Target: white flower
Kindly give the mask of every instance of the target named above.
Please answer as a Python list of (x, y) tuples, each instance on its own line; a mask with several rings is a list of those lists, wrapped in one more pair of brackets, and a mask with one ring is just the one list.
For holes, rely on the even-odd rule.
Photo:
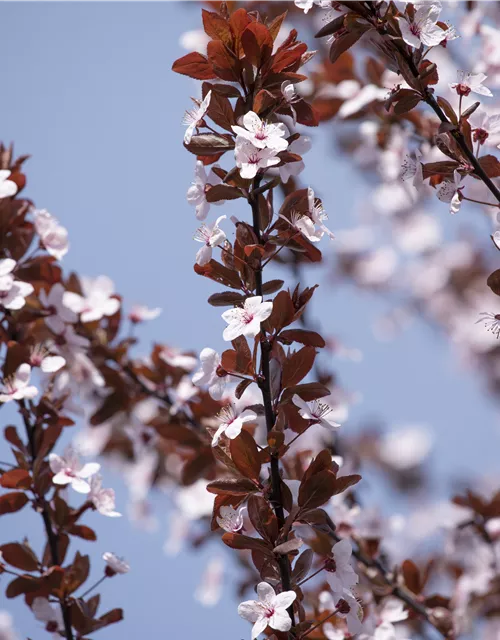
[(161, 313), (162, 309), (158, 307), (151, 309), (144, 305), (133, 305), (130, 311), (128, 316), (131, 322), (137, 324), (144, 321), (156, 319)]
[(431, 434), (427, 429), (416, 426), (410, 426), (408, 427), (386, 433), (381, 439), (378, 452), (382, 462), (395, 469), (401, 471), (414, 468), (423, 463), (428, 456), (432, 448), (433, 440)]
[(224, 340), (231, 341), (240, 336), (255, 337), (260, 331), (260, 324), (271, 315), (272, 309), (272, 302), (262, 302), (262, 296), (253, 296), (246, 299), (243, 308), (237, 307), (226, 311), (222, 313), (222, 317), (228, 325), (224, 330), (223, 335)]
[(325, 233), (320, 229), (316, 229), (314, 223), (309, 216), (293, 210), (290, 215), (290, 220), (281, 214), (277, 214), (298, 232), (302, 234), (309, 242), (319, 242)]
[(169, 365), (173, 367), (178, 367), (190, 372), (197, 364), (197, 360), (194, 356), (182, 353), (179, 349), (165, 346), (162, 349), (159, 354), (160, 358)]
[(220, 424), (212, 439), (212, 446), (216, 447), (223, 433), (228, 439), (234, 439), (239, 436), (245, 423), (250, 422), (255, 422), (257, 418), (256, 414), (249, 410), (245, 410), (241, 414), (237, 414), (231, 406), (225, 406), (219, 413)]
[(292, 398), (293, 403), (299, 408), (299, 413), (303, 419), (314, 421), (312, 422), (319, 424), (325, 428), (330, 429), (342, 426), (334, 421), (332, 414), (333, 410), (329, 405), (316, 400), (310, 403), (305, 402), (301, 397), (296, 394)]
[(206, 53), (207, 45), (211, 38), (207, 35), (203, 29), (197, 29), (184, 32), (179, 39), (180, 46), (190, 52), (195, 51), (202, 53)]
[(323, 221), (328, 219), (328, 216), (325, 211), (321, 202), (320, 201), (316, 203), (315, 195), (313, 189), (309, 187), (308, 190), (308, 197), (309, 211), (311, 215), (313, 221), (329, 238), (333, 240), (335, 237), (333, 233), (326, 226)]
[(296, 598), (296, 593), (293, 591), (286, 591), (276, 595), (275, 591), (272, 586), (264, 582), (260, 582), (257, 586), (258, 601), (253, 600), (245, 601), (238, 606), (238, 614), (245, 619), (253, 623), (251, 638), (255, 640), (268, 626), (275, 630), (286, 632), (291, 628), (291, 619), (287, 610), (292, 605)]
[(190, 143), (195, 130), (200, 124), (200, 122), (206, 113), (210, 103), (211, 97), (211, 91), (209, 91), (202, 102), (193, 98), (196, 107), (186, 111), (182, 123), (188, 126), (184, 136), (184, 143), (189, 144)]
[(105, 552), (102, 557), (106, 564), (106, 574), (110, 577), (116, 574), (124, 574), (129, 572), (130, 568), (129, 564), (122, 558), (120, 558), (111, 552)]
[[(200, 220), (206, 219), (212, 203), (208, 202), (206, 198), (207, 191), (213, 186), (221, 183), (221, 178), (212, 170), (219, 165), (214, 165), (210, 170), (209, 174), (207, 175), (203, 162), (197, 161), (195, 169), (195, 178), (188, 190), (187, 195), (187, 200), (190, 205), (195, 206), (196, 218)], [(212, 204), (220, 205), (224, 202), (219, 201)]]
[(402, 166), (402, 180), (412, 180), (412, 184), (416, 189), (420, 188), (423, 183), (423, 168), (420, 159), (422, 154), (418, 148), (415, 152), (415, 159), (408, 155), (407, 155)]
[(248, 141), (239, 137), (236, 139), (235, 156), (236, 165), (240, 170), (241, 177), (245, 179), (253, 179), (257, 173), (259, 169), (264, 169), (280, 163), (280, 158), (277, 157), (275, 149), (263, 148), (258, 148)]
[(261, 120), (257, 114), (251, 111), (243, 116), (242, 121), (243, 127), (236, 125), (232, 126), (233, 131), (237, 134), (238, 138), (242, 138), (248, 141), (257, 149), (271, 149), (277, 152), (285, 150), (288, 146), (288, 141), (284, 138), (288, 133), (287, 129), (284, 124), (280, 123), (276, 124), (267, 123)]
[(207, 264), (212, 259), (212, 249), (223, 243), (226, 239), (226, 234), (219, 227), (220, 222), (227, 217), (224, 215), (218, 218), (214, 224), (209, 226), (204, 224), (198, 229), (194, 237), (195, 240), (204, 244), (203, 248), (200, 248), (196, 255), (196, 263), (201, 266)]
[(243, 512), (245, 511), (245, 507), (241, 507), (237, 510), (229, 505), (222, 505), (219, 510), (219, 514), (216, 518), (217, 523), (221, 528), (227, 532), (237, 533), (243, 528)]
[(363, 626), (361, 622), (363, 615), (362, 609), (359, 603), (348, 589), (345, 589), (342, 594), (335, 594), (336, 606), (339, 610), (336, 615), (346, 619), (348, 629), (351, 635), (355, 635), (361, 632), (363, 628)]
[(17, 193), (18, 188), (16, 183), (8, 179), (12, 172), (8, 170), (0, 170), (0, 199), (13, 196)]
[(58, 605), (52, 606), (48, 600), (48, 599), (41, 597), (36, 597), (33, 601), (31, 607), (36, 619), (42, 622), (46, 623), (45, 629), (48, 631), (53, 633), (53, 638), (60, 638), (58, 631), (64, 629), (64, 624), (60, 607)]
[[(282, 83), (281, 88), (281, 93), (285, 101), (288, 105), (291, 111), (294, 124), (296, 124), (297, 116), (295, 109), (292, 104), (299, 102), (302, 98), (296, 91), (294, 85), (289, 81), (287, 80)], [(291, 151), (291, 147), (289, 150)]]
[[(392, 623), (402, 621), (408, 618), (408, 611), (405, 610), (403, 603), (395, 598), (388, 598), (384, 603), (378, 615), (378, 623), (374, 633), (371, 637), (375, 640), (396, 640), (396, 629)], [(368, 636), (365, 637), (363, 633), (359, 640), (368, 640)]]
[(310, 9), (315, 5), (317, 5), (323, 8), (327, 8), (331, 6), (330, 0), (294, 0), (294, 3), (298, 8), (303, 10), (306, 15)]
[(38, 390), (35, 386), (29, 385), (31, 374), (31, 368), (29, 364), (24, 363), (19, 366), (14, 375), (5, 379), (0, 387), (0, 403), (5, 403), (14, 400), (32, 399), (38, 394)]
[(478, 315), (483, 316), (477, 320), (475, 324), (483, 322), (488, 331), (490, 331), (498, 338), (500, 335), (500, 314), (495, 314), (491, 312), (482, 312)]
[[(283, 183), (287, 183), (291, 176), (297, 176), (304, 170), (305, 165), (302, 159), (301, 161), (288, 162), (278, 167), (280, 177)], [(302, 136), (295, 140), (290, 144), (288, 152), (302, 156), (312, 148), (311, 139), (307, 136)]]
[(69, 248), (68, 235), (66, 228), (59, 224), (58, 220), (44, 209), (42, 210), (34, 210), (33, 215), (35, 228), (41, 239), (41, 241), (48, 253), (53, 256), (58, 260), (61, 260), (63, 256), (67, 253)]
[(345, 589), (349, 589), (358, 583), (358, 576), (354, 570), (351, 563), (352, 547), (349, 539), (345, 538), (333, 545), (332, 552), (333, 560), (327, 561), (327, 578), (332, 590), (335, 595), (343, 593)]
[(63, 486), (69, 484), (73, 489), (79, 493), (86, 494), (90, 492), (90, 484), (86, 481), (100, 470), (100, 464), (96, 463), (88, 463), (82, 465), (75, 450), (69, 445), (65, 450), (63, 458), (53, 452), (49, 456), (49, 464), (52, 472), (56, 475), (51, 479), (54, 484)]
[(45, 317), (45, 323), (52, 332), (59, 335), (65, 333), (66, 323), (72, 324), (76, 322), (78, 318), (76, 313), (69, 308), (64, 303), (64, 294), (67, 292), (62, 284), (59, 282), (53, 285), (48, 294), (42, 289), (39, 295), (40, 301), (46, 310), (52, 313)]
[(471, 92), (490, 97), (493, 95), (491, 91), (481, 83), (488, 77), (482, 73), (472, 74), (472, 73), (459, 70), (457, 73), (457, 82), (449, 85), (453, 91), (454, 88), (459, 96), (468, 96)]
[(201, 368), (193, 375), (192, 382), (197, 386), (207, 385), (210, 396), (215, 400), (220, 400), (224, 392), (228, 378), (227, 374), (221, 376), (217, 373), (221, 360), (219, 354), (214, 350), (210, 348), (204, 348), (200, 354), (200, 358)]
[(449, 180), (446, 180), (441, 183), (437, 192), (437, 196), (439, 200), (450, 203), (450, 213), (455, 214), (460, 210), (462, 198), (461, 190), (465, 187), (462, 183), (462, 178), (456, 169), (454, 172), (454, 177), (453, 181)]
[(102, 487), (102, 476), (99, 474), (94, 474), (90, 480), (90, 491), (88, 499), (92, 501), (95, 507), (100, 514), (110, 517), (119, 517), (122, 515), (115, 510), (115, 493), (112, 488), (104, 489)]
[(469, 117), (469, 122), (472, 128), (474, 141), (479, 141), (480, 145), (486, 142), (490, 135), (496, 134), (500, 132), (500, 114), (495, 114), (490, 116), (483, 109), (479, 108)]
[(71, 310), (80, 315), (81, 321), (85, 323), (99, 320), (104, 316), (111, 316), (115, 314), (120, 307), (120, 301), (116, 298), (112, 297), (114, 293), (114, 285), (110, 278), (106, 276), (100, 276), (94, 279), (85, 277), (81, 278), (81, 284), (83, 295), (68, 291), (63, 294), (63, 304)]
[(397, 17), (403, 40), (412, 47), (418, 48), (423, 44), (429, 47), (439, 45), (446, 37), (446, 32), (441, 29), (436, 23), (439, 19), (441, 8), (440, 3), (427, 3), (415, 4), (415, 12), (414, 19), (411, 21), (404, 17)]
[(25, 304), (25, 298), (35, 290), (32, 285), (15, 279), (12, 273), (16, 266), (16, 261), (10, 258), (0, 259), (0, 306), (6, 309), (15, 310), (22, 308)]
[(58, 371), (66, 365), (66, 360), (62, 356), (56, 355), (51, 355), (49, 350), (41, 344), (33, 346), (30, 357), (30, 365), (33, 367), (39, 367), (45, 373), (53, 373)]

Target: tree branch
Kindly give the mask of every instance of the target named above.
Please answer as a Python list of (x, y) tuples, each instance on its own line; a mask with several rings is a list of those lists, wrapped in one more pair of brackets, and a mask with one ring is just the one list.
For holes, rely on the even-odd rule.
[[(273, 428), (276, 418), (273, 407), (270, 379), (270, 354), (272, 346), (263, 333), (260, 340), (261, 360), (261, 370), (262, 376), (258, 384), (262, 393), (265, 412), (266, 426), (268, 434)], [(283, 502), (281, 492), (281, 479), (279, 463), (279, 458), (277, 454), (271, 454), (271, 495), (270, 500), (274, 509), (280, 530), (283, 528), (286, 519), (284, 513)], [(259, 244), (261, 243), (261, 234), (258, 202), (257, 198), (262, 177), (258, 176), (254, 179), (251, 193), (248, 200), (252, 210), (253, 229)], [(291, 569), (288, 557), (285, 555), (278, 558), (282, 587), (285, 592), (291, 589)], [(262, 271), (261, 268), (255, 270), (256, 287), (256, 295), (263, 296), (262, 285)], [(292, 622), (292, 626), (295, 626), (295, 619), (292, 604), (288, 609)]]

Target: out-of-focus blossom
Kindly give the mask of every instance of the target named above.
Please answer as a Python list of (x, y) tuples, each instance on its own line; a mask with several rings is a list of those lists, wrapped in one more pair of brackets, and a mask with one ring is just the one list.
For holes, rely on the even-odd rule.
[(36, 231), (40, 237), (43, 245), (49, 254), (53, 256), (60, 261), (64, 255), (68, 252), (69, 247), (68, 236), (68, 232), (66, 228), (59, 224), (58, 220), (47, 211), (47, 210), (33, 210), (34, 222)]
[(326, 567), (327, 574), (326, 575), (328, 581), (334, 594), (342, 594), (345, 589), (349, 589), (358, 583), (359, 579), (351, 564), (352, 550), (351, 541), (345, 538), (333, 545), (332, 552), (332, 560), (327, 560)]
[(221, 360), (219, 354), (214, 350), (210, 348), (204, 348), (200, 354), (200, 358), (201, 368), (193, 375), (192, 382), (197, 386), (207, 386), (210, 396), (216, 400), (220, 400), (224, 392), (229, 376), (225, 375), (218, 375)]
[(8, 179), (11, 174), (11, 170), (0, 170), (0, 199), (13, 196), (17, 193), (18, 189), (17, 184), (13, 181)]
[(18, 368), (14, 374), (4, 380), (0, 387), (0, 403), (6, 403), (15, 400), (33, 399), (38, 393), (38, 389), (34, 386), (29, 384), (31, 375), (31, 368), (29, 364), (23, 363)]
[(111, 316), (115, 314), (120, 307), (120, 300), (114, 297), (114, 285), (111, 279), (106, 276), (99, 276), (93, 279), (85, 277), (81, 278), (82, 295), (69, 291), (65, 291), (63, 298), (63, 304), (75, 313), (80, 315), (81, 321), (85, 323), (99, 320), (105, 316)]
[(106, 489), (102, 488), (102, 476), (99, 474), (94, 474), (90, 480), (90, 491), (88, 499), (91, 500), (98, 512), (103, 515), (109, 517), (119, 517), (122, 515), (115, 510), (115, 491), (111, 488)]
[(166, 346), (162, 348), (159, 354), (160, 358), (169, 365), (173, 367), (178, 367), (187, 371), (191, 371), (197, 365), (197, 361), (196, 357), (182, 352), (176, 348)]
[(18, 636), (14, 629), (14, 624), (13, 619), (10, 613), (4, 610), (0, 610), (0, 640), (18, 640)]
[(111, 577), (117, 574), (124, 574), (129, 572), (130, 568), (129, 564), (122, 558), (118, 557), (114, 553), (110, 552), (105, 552), (102, 557), (106, 564), (106, 567), (105, 571), (107, 576)]
[(202, 576), (201, 582), (196, 589), (195, 594), (195, 599), (201, 604), (206, 607), (210, 607), (214, 606), (219, 602), (221, 597), (224, 571), (224, 562), (222, 558), (218, 556), (209, 561)]
[(384, 435), (378, 447), (378, 452), (381, 460), (391, 467), (401, 471), (413, 468), (423, 463), (428, 456), (432, 448), (433, 441), (430, 433), (427, 429), (419, 427), (406, 427), (406, 428), (390, 432)]
[(490, 115), (485, 111), (479, 107), (469, 118), (469, 122), (472, 128), (473, 137), (473, 141), (481, 143), (481, 145), (487, 143), (490, 137), (500, 132), (500, 114), (496, 114)]
[(162, 309), (158, 307), (154, 308), (149, 308), (143, 305), (134, 305), (131, 309), (128, 316), (131, 322), (135, 324), (150, 320), (156, 319), (161, 313)]
[(0, 306), (6, 309), (13, 310), (21, 309), (25, 304), (25, 298), (35, 291), (33, 287), (30, 283), (23, 282), (15, 279), (12, 273), (16, 267), (16, 261), (10, 258), (0, 259)]
[(257, 586), (258, 601), (253, 600), (245, 601), (238, 606), (238, 614), (245, 619), (253, 623), (251, 638), (255, 640), (268, 626), (274, 630), (286, 632), (291, 628), (291, 619), (287, 609), (292, 605), (296, 598), (296, 593), (293, 591), (285, 591), (277, 595), (273, 587), (265, 582), (260, 582)]
[(186, 375), (180, 380), (179, 384), (175, 387), (174, 401), (170, 409), (170, 413), (174, 415), (181, 410), (188, 410), (189, 412), (188, 402), (198, 394), (198, 389), (194, 386), (190, 377)]
[(255, 413), (247, 409), (238, 415), (231, 406), (227, 406), (220, 411), (219, 416), (220, 424), (212, 439), (212, 446), (216, 447), (223, 433), (228, 439), (234, 439), (239, 436), (245, 423), (250, 422), (255, 422), (257, 417)]
[(65, 332), (66, 323), (71, 324), (75, 323), (78, 318), (76, 313), (64, 304), (64, 296), (66, 291), (63, 285), (58, 282), (53, 285), (48, 294), (43, 288), (39, 295), (40, 301), (46, 310), (50, 311), (50, 315), (45, 316), (45, 323), (54, 334), (61, 334)]
[(309, 403), (305, 402), (301, 397), (296, 394), (292, 398), (293, 403), (299, 408), (299, 413), (303, 419), (311, 421), (316, 424), (319, 424), (325, 428), (330, 429), (341, 426), (333, 420), (332, 408), (327, 404), (316, 400)]
[(30, 357), (30, 365), (33, 367), (39, 367), (45, 373), (53, 373), (58, 371), (66, 365), (66, 360), (62, 356), (56, 355), (51, 355), (49, 349), (42, 344), (38, 344), (32, 349)]
[(184, 137), (184, 143), (189, 145), (196, 128), (199, 127), (208, 109), (211, 98), (211, 90), (206, 95), (202, 102), (193, 98), (195, 104), (195, 108), (186, 111), (182, 123), (187, 126), (187, 128)]
[(227, 532), (236, 533), (242, 529), (244, 521), (242, 517), (246, 507), (240, 507), (238, 510), (229, 505), (222, 505), (219, 510), (219, 514), (216, 518), (217, 523), (221, 528)]
[(56, 639), (61, 637), (58, 631), (63, 631), (64, 625), (61, 609), (59, 605), (51, 605), (47, 598), (37, 597), (33, 601), (31, 607), (36, 619), (41, 622), (45, 623), (45, 630), (52, 633), (52, 637)]
[(198, 220), (205, 220), (210, 209), (211, 204), (222, 205), (223, 201), (212, 203), (208, 202), (206, 197), (207, 193), (211, 187), (220, 183), (221, 179), (214, 171), (217, 165), (212, 166), (208, 175), (202, 162), (198, 160), (195, 167), (195, 175), (194, 180), (188, 190), (187, 195), (188, 204), (195, 206), (195, 215)]
[(271, 315), (273, 303), (271, 301), (265, 302), (262, 301), (262, 296), (253, 296), (246, 299), (243, 307), (237, 307), (223, 312), (222, 317), (228, 325), (224, 330), (223, 335), (224, 340), (231, 341), (240, 336), (255, 337), (260, 331), (261, 323)]
[(83, 465), (80, 461), (78, 455), (72, 446), (68, 446), (65, 450), (63, 458), (53, 452), (49, 456), (49, 462), (50, 468), (54, 476), (51, 481), (57, 485), (63, 486), (70, 485), (73, 489), (79, 493), (86, 494), (90, 492), (91, 488), (88, 481), (91, 477), (98, 472), (100, 468), (100, 464), (96, 463), (87, 463)]
[(490, 97), (493, 95), (491, 91), (481, 83), (488, 77), (483, 73), (473, 74), (469, 72), (459, 70), (457, 73), (457, 82), (449, 85), (451, 89), (456, 91), (459, 96), (467, 96), (472, 92), (481, 95)]
[(204, 30), (200, 29), (185, 31), (181, 36), (179, 40), (180, 46), (189, 51), (196, 51), (200, 53), (206, 53), (207, 45), (211, 38), (206, 34)]
[(226, 219), (226, 215), (224, 215), (217, 218), (217, 219), (213, 225), (202, 225), (197, 231), (194, 237), (196, 241), (201, 242), (204, 246), (199, 249), (196, 255), (196, 263), (201, 266), (206, 265), (212, 258), (212, 249), (224, 243), (226, 239), (226, 233), (218, 227), (222, 220)]
[[(294, 162), (288, 162), (278, 167), (280, 177), (283, 183), (287, 183), (291, 176), (296, 177), (304, 170), (305, 166), (304, 162), (301, 160)], [(289, 145), (288, 152), (302, 156), (310, 150), (312, 145), (310, 137), (301, 135)]]

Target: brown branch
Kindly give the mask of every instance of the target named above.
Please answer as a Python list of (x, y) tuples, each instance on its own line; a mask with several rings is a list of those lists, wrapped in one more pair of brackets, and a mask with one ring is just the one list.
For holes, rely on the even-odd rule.
[[(59, 535), (53, 529), (50, 515), (46, 500), (43, 496), (37, 496), (41, 507), (41, 512), (47, 537), (48, 544), (50, 551), (52, 566), (60, 566), (60, 560), (58, 547), (59, 543)], [(24, 400), (19, 400), (18, 402), (28, 438), (31, 461), (30, 465), (32, 472), (37, 455), (35, 437), (35, 425), (31, 425), (29, 418), (29, 412)], [(71, 612), (65, 597), (59, 598), (59, 600), (65, 631), (65, 636), (67, 640), (74, 640), (71, 619)]]
[[(261, 376), (258, 383), (262, 393), (265, 415), (267, 432), (269, 433), (274, 427), (276, 416), (273, 408), (272, 395), (270, 383), (270, 354), (272, 346), (262, 330), (260, 343), (261, 359)], [(281, 493), (281, 478), (278, 454), (271, 454), (271, 494), (270, 499), (281, 531), (286, 519), (284, 514), (283, 501)], [(253, 229), (259, 244), (261, 243), (261, 234), (257, 194), (262, 177), (258, 176), (254, 178), (252, 190), (248, 200), (252, 210)], [(291, 589), (291, 569), (288, 556), (284, 555), (278, 558), (278, 562), (283, 590), (287, 591)], [(262, 284), (262, 268), (255, 270), (256, 288), (256, 295), (263, 297)], [(292, 626), (296, 626), (292, 603), (288, 610), (292, 621)]]

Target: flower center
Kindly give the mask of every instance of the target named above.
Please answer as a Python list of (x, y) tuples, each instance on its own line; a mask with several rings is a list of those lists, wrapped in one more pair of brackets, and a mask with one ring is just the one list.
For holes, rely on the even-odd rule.
[(255, 134), (255, 138), (258, 140), (264, 140), (268, 137), (264, 126), (263, 125)]
[(475, 142), (479, 142), (480, 144), (484, 144), (489, 135), (487, 131), (483, 129), (479, 128), (478, 128), (474, 130), (473, 135), (473, 139)]
[(471, 92), (471, 88), (467, 85), (463, 83), (459, 83), (456, 87), (457, 95), (467, 97)]
[(421, 33), (421, 29), (419, 25), (416, 23), (411, 23), (410, 26), (410, 32), (417, 37), (420, 38)]
[(316, 401), (313, 408), (312, 413), (317, 420), (321, 420), (321, 419), (332, 411), (332, 409), (329, 405)]
[(251, 313), (244, 310), (242, 318), (245, 325), (251, 323), (254, 318), (254, 315)]
[(270, 606), (266, 606), (264, 615), (266, 618), (270, 618), (274, 615), (275, 611), (275, 608)]

